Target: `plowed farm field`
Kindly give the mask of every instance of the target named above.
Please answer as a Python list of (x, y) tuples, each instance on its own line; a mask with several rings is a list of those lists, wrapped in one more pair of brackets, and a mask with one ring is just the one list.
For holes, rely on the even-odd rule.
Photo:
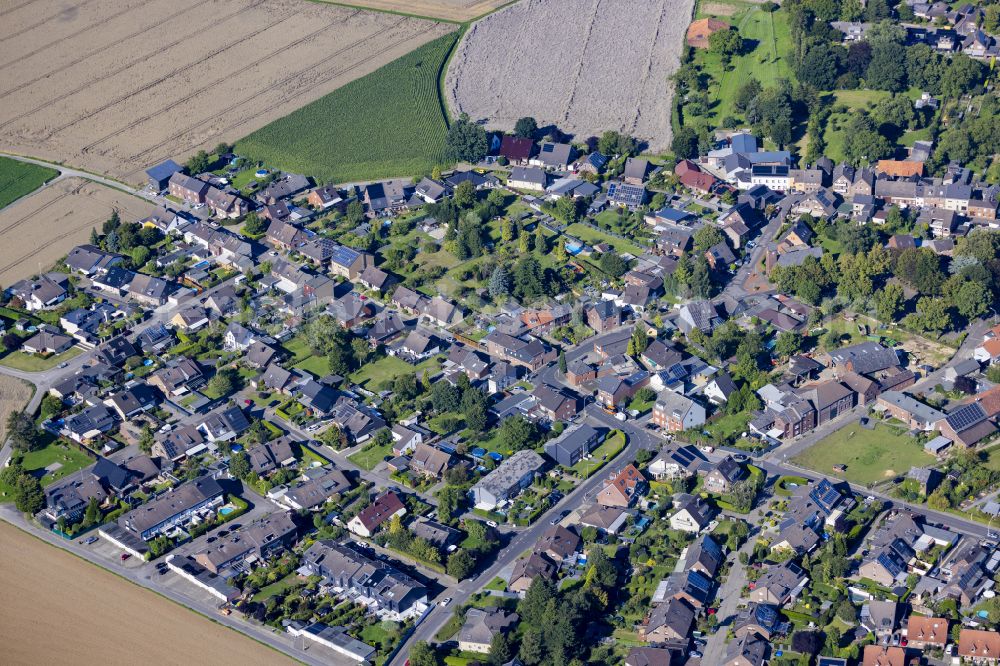
[(533, 115), (541, 126), (552, 124), (580, 139), (609, 130), (619, 130), (648, 141), (653, 150), (665, 149), (670, 143), (671, 85), (668, 78), (678, 67), (685, 33), (692, 16), (693, 0), (525, 0), (481, 19), (467, 31), (450, 64), (446, 84), (449, 105), (454, 115), (464, 112), (492, 128), (510, 130), (518, 118)]
[(494, 10), (513, 0), (337, 0), (341, 3), (383, 11), (387, 11), (461, 22), (470, 20)]
[(9, 285), (16, 281), (46, 270), (76, 245), (87, 242), (92, 228), (100, 229), (104, 221), (110, 217), (113, 210), (117, 210), (123, 220), (139, 220), (154, 208), (151, 203), (103, 185), (77, 178), (60, 179), (31, 195), (21, 199), (0, 211), (0, 285)]
[(0, 146), (0, 150), (66, 163), (135, 183), (143, 181), (143, 170), (167, 158), (182, 159), (199, 149), (211, 150), (219, 141), (231, 142), (454, 29), (453, 25), (393, 14), (297, 0), (36, 0), (0, 7)]

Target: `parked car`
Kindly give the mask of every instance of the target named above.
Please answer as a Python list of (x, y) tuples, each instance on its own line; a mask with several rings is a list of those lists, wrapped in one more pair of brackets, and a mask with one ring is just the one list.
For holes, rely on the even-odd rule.
[(97, 536), (91, 536), (81, 542), (85, 545), (90, 545), (97, 542), (99, 540)]

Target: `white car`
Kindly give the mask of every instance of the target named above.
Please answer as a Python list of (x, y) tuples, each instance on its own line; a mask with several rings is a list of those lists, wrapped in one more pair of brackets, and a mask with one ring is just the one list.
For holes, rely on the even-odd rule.
[(489, 520), (491, 521), (487, 521), (487, 525), (493, 528), (497, 528), (499, 526), (498, 525), (495, 521)]
[(452, 599), (451, 597), (449, 597), (442, 599), (439, 603), (440, 607), (445, 607), (449, 605), (451, 603)]

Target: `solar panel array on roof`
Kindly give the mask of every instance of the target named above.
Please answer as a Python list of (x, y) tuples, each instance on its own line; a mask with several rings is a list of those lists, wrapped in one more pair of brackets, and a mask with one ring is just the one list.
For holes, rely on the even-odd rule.
[(331, 252), (331, 260), (340, 265), (351, 266), (361, 253), (351, 248), (344, 246), (338, 246)]
[(889, 551), (885, 551), (878, 556), (877, 561), (889, 574), (895, 578), (897, 576), (902, 572), (903, 568), (896, 558), (891, 555)]
[(958, 433), (980, 423), (986, 419), (986, 414), (982, 407), (979, 403), (971, 403), (960, 408), (951, 414), (946, 419), (947, 423)]

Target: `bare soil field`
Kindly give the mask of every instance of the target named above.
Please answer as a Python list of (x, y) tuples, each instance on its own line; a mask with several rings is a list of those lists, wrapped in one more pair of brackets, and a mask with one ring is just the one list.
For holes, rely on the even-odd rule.
[(552, 124), (580, 139), (611, 129), (622, 131), (648, 141), (654, 151), (669, 146), (672, 85), (667, 80), (677, 68), (694, 0), (525, 0), (476, 22), (465, 35), (452, 60), (446, 82), (448, 101), (453, 114), (467, 113), (475, 120), (485, 120), (488, 127), (510, 130), (520, 116), (534, 116), (541, 126)]
[(55, 182), (51, 185), (0, 210), (0, 285), (8, 286), (16, 281), (45, 270), (76, 245), (88, 241), (92, 227), (99, 228), (110, 216), (113, 209), (117, 209), (124, 220), (135, 220), (144, 216), (154, 207), (151, 203), (108, 187), (78, 178), (66, 178)]
[(283, 655), (99, 568), (60, 550), (0, 520), (0, 586), (4, 591), (4, 603), (0, 605), (0, 634), (4, 647), (4, 663), (13, 665), (44, 664), (89, 664), (130, 665), (140, 662), (155, 664), (295, 664)]
[(27, 383), (19, 379), (5, 375), (0, 375), (0, 442), (5, 442), (7, 437), (6, 428), (6, 419), (10, 412), (23, 409), (33, 395), (33, 388)]
[(398, 12), (420, 16), (456, 21), (468, 21), (500, 7), (511, 2), (513, 0), (337, 0), (338, 4), (344, 4), (383, 11)]
[(198, 149), (211, 149), (220, 141), (231, 142), (454, 29), (453, 25), (302, 0), (89, 0), (71, 6), (67, 0), (37, 0), (0, 11), (0, 51), (8, 55), (0, 64), (0, 150), (62, 162), (136, 183), (144, 180), (142, 170), (167, 158), (183, 158)]

